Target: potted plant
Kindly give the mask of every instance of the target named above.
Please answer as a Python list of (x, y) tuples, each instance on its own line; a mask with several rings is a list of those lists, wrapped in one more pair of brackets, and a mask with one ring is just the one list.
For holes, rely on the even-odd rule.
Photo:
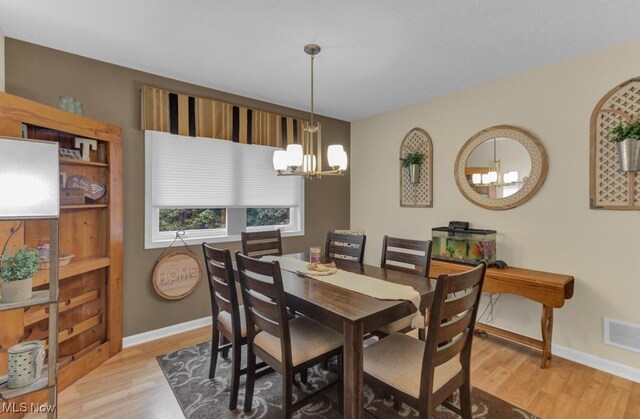
[(12, 256), (6, 254), (0, 255), (0, 277), (2, 285), (2, 295), (0, 299), (0, 303), (6, 303), (22, 301), (31, 298), (32, 294), (32, 277), (38, 270), (40, 266), (40, 260), (37, 251), (28, 248), (25, 246), (21, 248)]
[(421, 166), (424, 162), (425, 158), (425, 154), (420, 152), (409, 152), (404, 157), (400, 158), (402, 166), (409, 169), (410, 179), (411, 183), (419, 183), (420, 177), (420, 170)]
[(632, 172), (640, 171), (640, 120), (631, 123), (627, 122), (622, 122), (613, 128), (610, 132), (610, 141), (616, 144), (618, 152), (619, 162), (619, 171)]

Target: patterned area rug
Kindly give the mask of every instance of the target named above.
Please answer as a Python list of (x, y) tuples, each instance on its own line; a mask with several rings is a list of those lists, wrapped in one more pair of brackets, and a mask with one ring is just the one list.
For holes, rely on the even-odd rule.
[[(210, 351), (210, 342), (205, 342), (158, 357), (157, 359), (187, 419), (214, 418), (279, 418), (281, 414), (281, 376), (276, 373), (267, 374), (256, 381), (253, 403), (253, 411), (247, 414), (242, 412), (244, 401), (244, 375), (241, 379), (238, 408), (231, 412), (228, 407), (231, 374), (231, 360), (219, 359), (214, 381), (208, 378)], [(537, 419), (537, 417), (474, 387), (472, 391), (473, 418), (528, 419)], [(368, 412), (379, 418), (406, 418), (417, 417), (417, 412), (405, 405), (398, 411), (393, 410), (393, 400), (387, 400), (367, 386), (365, 390), (365, 406)], [(296, 412), (294, 418), (334, 419), (342, 417), (337, 408), (337, 392), (335, 388)], [(327, 371), (317, 366), (310, 372), (307, 385), (302, 384), (294, 386), (294, 402), (315, 389), (322, 387), (337, 377), (335, 361)], [(435, 419), (457, 418), (459, 416), (439, 406)], [(247, 355), (243, 347), (243, 361)]]

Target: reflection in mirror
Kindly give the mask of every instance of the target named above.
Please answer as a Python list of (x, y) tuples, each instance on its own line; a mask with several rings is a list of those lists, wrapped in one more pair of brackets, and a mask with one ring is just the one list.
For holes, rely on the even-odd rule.
[(493, 198), (507, 198), (522, 189), (529, 178), (531, 170), (531, 159), (528, 151), (520, 142), (512, 138), (504, 137), (494, 137), (483, 142), (473, 149), (465, 164), (465, 173), (468, 183), (477, 193)]

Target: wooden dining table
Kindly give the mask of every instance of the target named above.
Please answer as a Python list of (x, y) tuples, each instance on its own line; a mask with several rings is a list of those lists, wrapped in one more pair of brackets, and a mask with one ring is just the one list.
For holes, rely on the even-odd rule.
[[(344, 358), (343, 362), (344, 374), (344, 418), (362, 418), (364, 414), (363, 338), (366, 334), (392, 322), (405, 317), (415, 312), (415, 307), (412, 302), (401, 300), (382, 300), (290, 272), (282, 269), (282, 276), (287, 306), (294, 310), (318, 321), (343, 334), (344, 340)], [(421, 277), (413, 274), (336, 259), (336, 264), (339, 269), (394, 283), (411, 286), (421, 294), (421, 312), (431, 305), (435, 289), (435, 280)], [(306, 259), (304, 253), (283, 256)]]

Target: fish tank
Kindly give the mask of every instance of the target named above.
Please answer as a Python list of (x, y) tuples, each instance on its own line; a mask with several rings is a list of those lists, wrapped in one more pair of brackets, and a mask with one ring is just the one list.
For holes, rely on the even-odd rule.
[(478, 265), (482, 260), (490, 264), (495, 263), (496, 259), (496, 242), (497, 230), (473, 229), (469, 227), (469, 222), (463, 222), (451, 221), (448, 227), (438, 227), (432, 229), (432, 258), (434, 259), (467, 264), (472, 265)]

